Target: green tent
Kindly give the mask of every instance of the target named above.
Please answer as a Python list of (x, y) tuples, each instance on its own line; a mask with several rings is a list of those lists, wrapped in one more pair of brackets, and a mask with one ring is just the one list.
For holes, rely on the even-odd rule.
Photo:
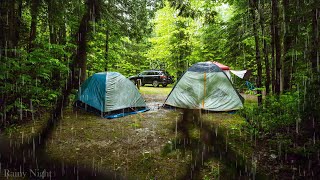
[(90, 77), (83, 83), (79, 89), (76, 100), (76, 106), (79, 107), (85, 108), (86, 110), (96, 112), (107, 118), (114, 118), (136, 113), (141, 112), (147, 111), (148, 109), (144, 100), (140, 93), (133, 83), (125, 77), (119, 73), (115, 72), (99, 72), (101, 73), (96, 73)]
[(198, 109), (202, 109), (212, 111), (230, 111), (239, 109), (243, 107), (243, 97), (236, 91), (227, 75), (216, 65), (212, 62), (199, 62), (190, 67), (187, 71), (181, 78), (174, 87), (165, 101), (164, 106), (172, 106), (180, 108)]

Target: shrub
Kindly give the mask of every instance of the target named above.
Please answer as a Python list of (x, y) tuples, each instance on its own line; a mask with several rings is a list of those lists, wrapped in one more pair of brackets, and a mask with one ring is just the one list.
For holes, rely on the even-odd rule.
[(239, 112), (246, 118), (249, 123), (249, 127), (253, 128), (260, 131), (267, 132), (271, 132), (276, 129), (281, 128), (295, 124), (298, 121), (300, 121), (299, 110), (299, 92), (291, 93), (284, 94), (280, 96), (270, 96), (266, 98), (264, 106), (250, 105), (246, 105), (244, 109)]

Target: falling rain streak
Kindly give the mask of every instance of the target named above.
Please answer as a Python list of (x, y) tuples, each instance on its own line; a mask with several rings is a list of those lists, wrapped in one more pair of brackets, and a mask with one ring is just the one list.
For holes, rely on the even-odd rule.
[[(262, 178), (281, 179), (320, 178), (319, 127), (320, 68), (319, 61), (319, 3), (315, 0), (233, 1), (232, 5), (221, 1), (197, 1), (193, 0), (160, 2), (151, 0), (113, 1), (92, 0), (52, 1), (31, 0), (30, 2), (23, 1), (1, 0), (0, 5), (0, 116), (0, 178), (16, 178), (24, 175), (28, 178), (46, 178), (89, 179), (93, 177), (104, 179), (144, 178), (153, 179), (234, 179), (239, 178), (258, 179)], [(105, 69), (112, 71), (120, 71), (128, 77), (149, 68), (154, 69), (164, 69), (177, 76), (175, 85), (166, 87), (140, 87), (150, 111), (112, 120), (104, 119), (103, 107), (97, 117), (87, 111), (91, 108), (86, 105), (83, 111), (73, 107), (73, 103), (84, 90), (80, 87), (89, 76)], [(245, 97), (244, 108), (234, 114), (195, 109), (166, 109), (162, 107), (164, 99), (177, 85), (191, 64), (198, 62), (218, 60), (235, 69), (241, 67), (252, 71), (252, 75), (246, 79), (236, 79), (231, 85)], [(181, 93), (184, 98), (199, 98), (202, 92), (197, 92), (192, 88), (183, 88)], [(203, 106), (206, 98), (213, 97), (225, 102), (232, 101), (224, 95), (214, 94), (214, 90), (208, 90), (206, 96), (201, 99)], [(230, 91), (219, 85), (221, 91)], [(253, 85), (252, 89), (246, 87), (249, 83)], [(222, 11), (221, 4), (226, 8)]]

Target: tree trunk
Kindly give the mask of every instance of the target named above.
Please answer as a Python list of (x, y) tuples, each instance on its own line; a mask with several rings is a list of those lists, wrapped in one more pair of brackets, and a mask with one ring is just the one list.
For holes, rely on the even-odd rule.
[(320, 92), (319, 90), (320, 88), (319, 57), (319, 20), (320, 16), (319, 14), (319, 10), (314, 0), (313, 8), (310, 14), (312, 16), (311, 44), (310, 51), (311, 75), (308, 79), (306, 92), (305, 97), (305, 107), (303, 113), (304, 117), (303, 120), (302, 125), (307, 132), (314, 137), (318, 137), (319, 133), (320, 125), (319, 121), (320, 119), (320, 111), (319, 113), (320, 105), (320, 98), (319, 100)]
[[(49, 36), (50, 44), (64, 44), (66, 43), (66, 39), (65, 21), (62, 14), (57, 14), (58, 9), (63, 12), (64, 12), (64, 8), (63, 4), (59, 1), (53, 0), (46, 0), (46, 1), (48, 8), (47, 10), (48, 20)], [(60, 89), (61, 87), (61, 70), (58, 68), (54, 68), (52, 71), (52, 86), (54, 90)], [(65, 61), (66, 57), (58, 54), (53, 54), (53, 57), (60, 60), (61, 61)]]
[(274, 32), (274, 21), (272, 16), (271, 18), (270, 29), (271, 41), (271, 45), (270, 43), (271, 47), (271, 76), (272, 90), (273, 95), (275, 92), (276, 83), (275, 78), (275, 49)]
[(63, 18), (64, 20), (62, 24), (60, 24), (59, 28), (58, 43), (58, 44), (65, 45), (66, 43), (66, 36), (67, 38), (66, 30), (65, 19), (63, 16), (62, 20)]
[(56, 17), (55, 13), (56, 9), (56, 2), (53, 0), (49, 0), (48, 3), (48, 18), (49, 30), (50, 34), (49, 36), (51, 45), (52, 44), (57, 44), (57, 22), (55, 20)]
[(278, 1), (276, 0), (272, 0), (272, 12), (273, 34), (272, 32), (274, 42), (275, 54), (275, 86), (274, 90), (276, 95), (280, 95), (281, 77), (281, 42), (279, 28), (279, 16)]
[(320, 47), (319, 40), (319, 8), (314, 8), (312, 12), (313, 17), (312, 18), (312, 38), (311, 57), (311, 63), (312, 71), (314, 74), (319, 73), (319, 45)]
[[(258, 74), (257, 81), (257, 88), (261, 88), (262, 82), (261, 77), (262, 79), (262, 69), (260, 53), (259, 40), (258, 30), (256, 26), (257, 19), (256, 17), (255, 10), (257, 6), (256, 5), (254, 1), (255, 0), (249, 0), (250, 12), (252, 17), (253, 23), (252, 22), (253, 27), (253, 31), (255, 42), (256, 60)], [(258, 104), (259, 106), (262, 105), (262, 94), (261, 90), (257, 90), (257, 94), (259, 94), (258, 99)]]
[(290, 26), (290, 20), (289, 7), (290, 3), (289, 0), (283, 0), (283, 6), (284, 20), (283, 20), (285, 29), (284, 27), (283, 50), (283, 62), (282, 66), (283, 72), (283, 90), (286, 91), (290, 91), (291, 87), (291, 78), (292, 68), (291, 57), (288, 53), (288, 51), (292, 48), (293, 38), (293, 37), (289, 31), (290, 29), (285, 27)]
[(65, 8), (63, 3), (61, 1), (51, 0), (46, 0), (48, 7), (48, 18), (49, 30), (50, 34), (49, 36), (51, 45), (52, 44), (60, 44), (64, 45), (66, 42), (66, 28), (65, 24), (66, 22), (64, 13), (58, 14), (55, 12), (60, 11), (65, 12)]
[(29, 40), (28, 51), (31, 52), (34, 47), (34, 40), (36, 39), (37, 23), (37, 18), (39, 10), (40, 2), (40, 0), (32, 0), (31, 2), (31, 6), (30, 10), (31, 14), (31, 20), (30, 33)]
[(73, 82), (74, 87), (77, 88), (79, 87), (81, 83), (85, 81), (86, 77), (87, 63), (86, 65), (87, 59), (87, 37), (91, 30), (89, 22), (93, 20), (93, 18), (95, 18), (99, 19), (100, 15), (100, 11), (101, 1), (99, 0), (88, 0), (86, 1), (87, 9), (81, 20), (78, 30), (76, 34), (77, 51), (75, 57), (74, 55), (75, 61), (74, 60), (75, 64), (73, 71), (74, 73), (74, 77), (76, 81)]
[(270, 92), (270, 69), (269, 65), (268, 50), (267, 43), (265, 39), (265, 27), (264, 10), (264, 1), (262, 4), (262, 7), (259, 8), (260, 20), (261, 32), (262, 30), (263, 46), (264, 58), (265, 66), (266, 78), (265, 82), (266, 94), (267, 96)]
[(17, 48), (20, 36), (19, 36), (21, 12), (21, 8), (22, 4), (21, 0), (1, 0), (0, 3), (0, 51), (1, 55), (8, 57), (16, 57), (16, 52), (13, 50)]

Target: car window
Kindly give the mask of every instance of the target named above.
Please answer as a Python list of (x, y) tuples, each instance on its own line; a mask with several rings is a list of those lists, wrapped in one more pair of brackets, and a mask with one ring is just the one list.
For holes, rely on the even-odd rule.
[(154, 72), (148, 72), (147, 75), (154, 75)]
[(139, 74), (141, 75), (147, 75), (147, 73), (149, 72), (145, 71), (141, 73)]

